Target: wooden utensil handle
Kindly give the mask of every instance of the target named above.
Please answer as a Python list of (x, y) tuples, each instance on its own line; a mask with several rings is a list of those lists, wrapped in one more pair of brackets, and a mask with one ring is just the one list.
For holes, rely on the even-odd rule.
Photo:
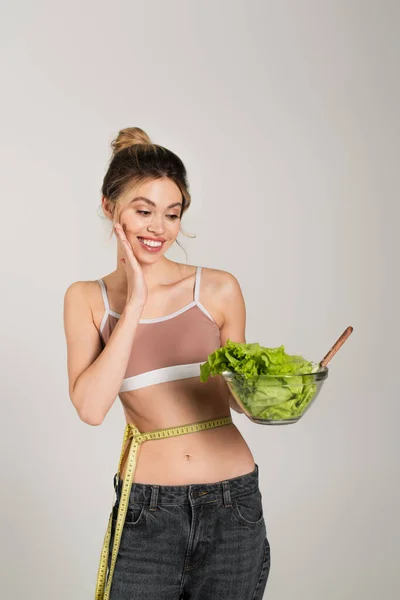
[(320, 363), (320, 367), (325, 367), (344, 343), (353, 331), (353, 327), (349, 325), (346, 329), (338, 339), (329, 351), (325, 356)]

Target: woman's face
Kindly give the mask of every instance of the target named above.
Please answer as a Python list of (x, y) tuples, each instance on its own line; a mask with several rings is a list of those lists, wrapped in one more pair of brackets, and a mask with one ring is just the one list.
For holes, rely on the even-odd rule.
[(137, 259), (148, 260), (153, 254), (156, 258), (165, 253), (168, 248), (173, 244), (178, 235), (181, 223), (180, 216), (182, 205), (182, 195), (176, 184), (168, 178), (149, 181), (125, 193), (119, 200), (116, 214), (116, 218), (123, 227), (126, 236), (131, 245)]

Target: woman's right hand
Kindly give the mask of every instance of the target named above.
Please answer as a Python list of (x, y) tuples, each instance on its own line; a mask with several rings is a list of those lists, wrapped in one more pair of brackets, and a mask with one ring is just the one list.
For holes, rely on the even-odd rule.
[(127, 280), (127, 293), (126, 304), (143, 307), (147, 300), (148, 291), (142, 269), (135, 256), (131, 246), (120, 223), (114, 223), (114, 230), (122, 250), (122, 256), (121, 260), (125, 269)]

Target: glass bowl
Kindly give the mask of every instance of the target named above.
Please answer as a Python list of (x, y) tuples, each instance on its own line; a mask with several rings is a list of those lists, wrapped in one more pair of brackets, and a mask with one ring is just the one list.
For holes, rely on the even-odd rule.
[(315, 401), (328, 375), (328, 368), (314, 364), (311, 372), (286, 375), (261, 375), (247, 379), (243, 375), (227, 370), (221, 373), (233, 396), (248, 418), (255, 423), (269, 425), (281, 425), (295, 423), (301, 419)]

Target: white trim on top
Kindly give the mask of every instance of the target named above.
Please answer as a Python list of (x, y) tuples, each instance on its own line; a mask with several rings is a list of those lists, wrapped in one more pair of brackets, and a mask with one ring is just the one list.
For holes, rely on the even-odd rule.
[(110, 309), (108, 312), (109, 312), (109, 314), (119, 319), (121, 316), (122, 315)]
[(197, 302), (197, 305), (210, 320), (216, 325), (217, 325), (213, 317), (212, 316), (203, 305), (199, 302)]
[(152, 323), (164, 321), (174, 317), (184, 312), (197, 304), (196, 303), (193, 299), (193, 301), (182, 308), (172, 313), (162, 317), (149, 319), (141, 319), (140, 318), (139, 323)]
[(196, 270), (196, 274), (194, 290), (194, 300), (198, 305), (199, 301), (200, 285), (200, 280), (202, 267), (198, 266)]
[[(202, 267), (198, 266), (196, 270), (196, 275), (194, 289), (194, 300), (180, 309), (162, 317), (156, 318), (140, 319), (139, 322), (145, 324), (161, 322), (168, 320), (177, 316), (188, 310), (194, 306), (197, 305), (208, 318), (215, 324), (216, 323), (212, 316), (203, 305), (199, 302), (200, 284), (200, 280)], [(100, 282), (106, 312), (103, 317), (100, 329), (101, 333), (107, 320), (108, 313), (118, 319), (121, 317), (121, 314), (113, 311), (110, 307), (105, 284), (102, 279), (98, 279), (99, 284)]]
[(200, 365), (203, 363), (192, 363), (188, 364), (178, 365), (152, 370), (135, 376), (129, 377), (124, 379), (120, 388), (119, 392), (122, 392), (134, 390), (161, 383), (200, 376)]
[(108, 298), (104, 281), (102, 279), (98, 279), (98, 281), (101, 287), (102, 295), (105, 308), (105, 309), (108, 313), (110, 310), (109, 301), (108, 303)]
[(106, 322), (108, 318), (108, 314), (110, 314), (106, 311), (105, 310), (100, 326), (100, 333), (104, 333), (103, 332)]

